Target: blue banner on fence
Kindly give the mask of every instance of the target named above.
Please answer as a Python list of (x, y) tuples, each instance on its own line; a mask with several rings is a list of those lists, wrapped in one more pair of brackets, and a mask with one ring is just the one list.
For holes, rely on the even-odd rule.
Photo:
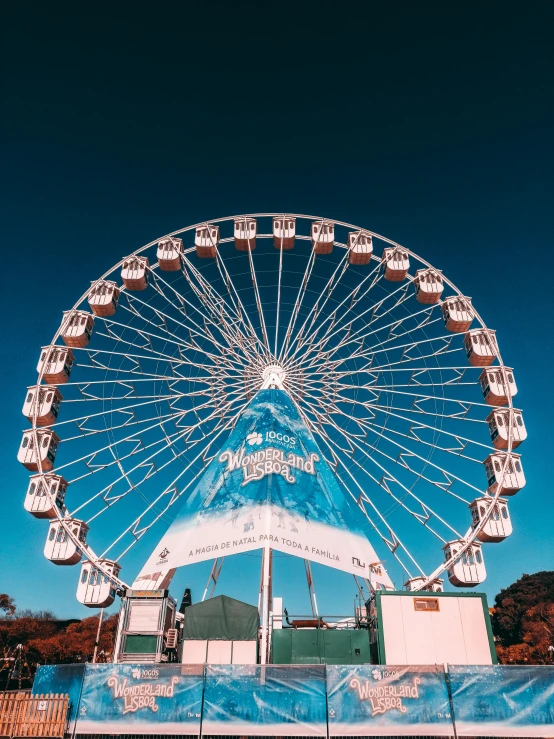
[(326, 721), (326, 697), (325, 666), (270, 666), (210, 665), (206, 667), (202, 735), (217, 735), (308, 736), (325, 736), (327, 728)]
[(67, 665), (40, 665), (37, 670), (34, 680), (32, 690), (32, 694), (36, 695), (45, 694), (68, 694), (69, 698), (69, 711), (68, 715), (69, 727), (69, 731), (73, 730), (80, 698), (85, 670), (86, 664), (71, 664)]
[(453, 733), (449, 698), (443, 669), (435, 666), (327, 666), (327, 681), (329, 736), (416, 736), (420, 735), (449, 736)]
[(455, 722), (458, 736), (533, 737), (554, 737), (554, 666), (454, 666), (448, 665)]
[(87, 665), (83, 685), (77, 720), (76, 732), (82, 734), (176, 734), (199, 735), (203, 684), (203, 666), (146, 664)]

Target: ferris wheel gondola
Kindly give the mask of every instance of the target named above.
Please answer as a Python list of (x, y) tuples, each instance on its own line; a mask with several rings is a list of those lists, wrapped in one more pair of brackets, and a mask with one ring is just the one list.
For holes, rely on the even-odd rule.
[(503, 365), (495, 333), (485, 325), (474, 305), (442, 272), (405, 247), (367, 229), (327, 218), (273, 213), (222, 218), (180, 229), (140, 248), (102, 275), (62, 318), (58, 332), (40, 354), (37, 382), (27, 389), (23, 412), (33, 427), (24, 431), (17, 458), (32, 473), (24, 505), (33, 516), (50, 520), (44, 555), (56, 564), (81, 564), (77, 599), (93, 608), (109, 605), (124, 582), (120, 576), (125, 558), (149, 532), (164, 530), (259, 390), (277, 386), (289, 397), (328, 466), (365, 516), (368, 534), (390, 573), (410, 589), (439, 589), (443, 571), (454, 586), (473, 587), (486, 579), (484, 547), (507, 538), (513, 530), (507, 500), (526, 484), (519, 454), (513, 452), (527, 435), (522, 415), (511, 403), (517, 391), (513, 370)]

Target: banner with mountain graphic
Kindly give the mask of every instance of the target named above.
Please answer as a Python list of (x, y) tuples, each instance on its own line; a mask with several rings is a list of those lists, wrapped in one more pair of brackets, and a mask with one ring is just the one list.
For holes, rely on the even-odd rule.
[(223, 448), (210, 463), (135, 581), (135, 587), (145, 587), (144, 582), (155, 583), (171, 569), (196, 562), (267, 547), (367, 578), (386, 587), (393, 586), (367, 536), (369, 525), (356, 503), (340, 485), (287, 393), (280, 390), (268, 389), (259, 391), (242, 415)]

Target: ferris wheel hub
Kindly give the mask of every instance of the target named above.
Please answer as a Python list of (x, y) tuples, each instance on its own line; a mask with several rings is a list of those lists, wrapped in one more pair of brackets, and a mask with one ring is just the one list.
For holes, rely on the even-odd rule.
[(262, 389), (275, 388), (280, 389), (284, 389), (284, 382), (286, 378), (286, 373), (283, 367), (278, 364), (269, 364), (262, 372), (262, 381), (263, 379)]

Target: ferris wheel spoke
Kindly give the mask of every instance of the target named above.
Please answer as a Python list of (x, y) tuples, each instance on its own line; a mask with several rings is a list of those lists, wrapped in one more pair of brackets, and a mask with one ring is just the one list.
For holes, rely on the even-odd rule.
[[(455, 403), (460, 409), (459, 414), (467, 414), (472, 407), (481, 408), (490, 409), (489, 405), (483, 402), (478, 402), (470, 400), (453, 398), (441, 396), (436, 396), (420, 393), (409, 392), (397, 389), (396, 385), (372, 385), (362, 386), (351, 384), (346, 384), (336, 380), (335, 385), (338, 389), (362, 391), (369, 393), (372, 397), (368, 402), (377, 402), (383, 393), (387, 395), (391, 394), (414, 398), (413, 404), (425, 402)], [(349, 402), (351, 399), (340, 396), (342, 400)], [(465, 383), (468, 385), (476, 386), (476, 383)], [(452, 415), (457, 418), (457, 413)], [(430, 387), (436, 387), (433, 383)], [(397, 410), (409, 410), (401, 408)], [(442, 382), (442, 386), (446, 385)]]
[[(399, 306), (410, 297), (409, 292), (409, 283), (402, 285), (395, 290), (389, 293), (383, 298), (375, 303), (343, 325), (342, 323), (343, 317), (337, 318), (339, 307), (344, 307), (344, 301), (328, 318), (332, 316), (331, 323), (323, 335), (314, 344), (314, 348), (317, 350), (340, 332), (350, 332), (353, 324), (357, 321), (362, 319), (367, 313), (371, 313), (370, 324), (377, 321), (385, 315), (389, 315), (390, 311)], [(381, 314), (377, 312), (389, 298), (396, 296), (397, 294), (401, 295), (397, 298), (397, 302)], [(377, 285), (379, 280), (377, 279), (370, 284), (369, 289)], [(356, 303), (362, 298), (356, 297)]]
[[(350, 421), (355, 422), (363, 433), (365, 443), (377, 453), (383, 454), (396, 464), (400, 465), (413, 474), (423, 479), (443, 491), (467, 504), (471, 502), (455, 493), (450, 488), (455, 480), (481, 495), (482, 490), (453, 473), (446, 470), (431, 460), (430, 456), (424, 457), (418, 454), (412, 449), (404, 446), (387, 436), (384, 432), (386, 428), (368, 420), (351, 416), (337, 409), (339, 415), (346, 416)], [(408, 457), (416, 458), (437, 470), (443, 475), (443, 479), (438, 481), (427, 478), (409, 466)], [(391, 457), (367, 441), (367, 435), (370, 432), (401, 450), (396, 458)], [(416, 436), (410, 436), (390, 429), (388, 433), (396, 433), (411, 441), (423, 442)], [(432, 444), (428, 443), (430, 448), (447, 452), (454, 454), (453, 450), (442, 448), (436, 443)], [(322, 411), (329, 412), (328, 401), (322, 405), (314, 396), (310, 395), (318, 404)], [(482, 464), (480, 460), (464, 457), (468, 460)], [(454, 456), (460, 456), (457, 452)]]
[[(237, 360), (233, 360), (227, 355), (224, 356), (210, 352), (195, 341), (187, 341), (176, 335), (171, 332), (167, 331), (167, 336), (161, 336), (151, 331), (147, 331), (131, 324), (125, 325), (108, 318), (98, 317), (103, 321), (109, 333), (110, 338), (135, 346), (136, 346), (118, 334), (113, 329), (114, 326), (125, 330), (130, 330), (134, 332), (149, 344), (152, 351), (154, 351), (151, 340), (154, 339), (165, 344), (169, 343), (178, 347), (181, 353), (183, 347), (191, 350), (195, 352), (199, 352), (212, 362), (212, 366), (216, 366), (220, 362), (231, 367), (236, 365)], [(149, 323), (148, 319), (144, 320)]]
[[(381, 266), (379, 262), (370, 273), (364, 277), (362, 281), (353, 287), (342, 301), (326, 316), (314, 326), (314, 322), (317, 320), (319, 313), (315, 314), (312, 319), (310, 330), (313, 328), (314, 333), (313, 335), (315, 344), (315, 338), (320, 330), (330, 322), (331, 324), (321, 338), (317, 341), (323, 340), (335, 325), (338, 312), (350, 301), (350, 305), (349, 310), (353, 308), (355, 304), (365, 297), (378, 283), (382, 277), (383, 272), (380, 268)], [(301, 347), (298, 347), (293, 356), (295, 356)], [(307, 331), (304, 335), (308, 335)], [(304, 340), (303, 344), (307, 343)]]
[[(355, 419), (347, 414), (340, 414), (345, 415), (351, 420), (356, 422), (363, 433), (359, 435), (352, 434), (352, 438), (363, 438), (365, 445), (376, 453), (384, 457), (394, 464), (399, 466), (413, 474), (417, 478), (425, 481), (438, 489), (454, 498), (459, 500), (469, 506), (471, 501), (464, 498), (451, 490), (452, 485), (455, 480), (466, 485), (480, 495), (482, 495), (482, 490), (472, 485), (461, 478), (453, 474), (448, 472), (438, 465), (432, 462), (430, 456), (426, 458), (390, 440), (387, 436), (376, 431), (370, 423), (364, 422), (359, 419)], [(367, 440), (367, 434), (370, 430), (378, 437), (391, 443), (403, 450), (395, 458)], [(422, 471), (419, 471), (409, 466), (409, 458), (415, 458), (420, 460), (424, 464), (424, 468), (430, 466), (439, 471), (443, 476), (441, 480), (434, 480), (424, 475)], [(343, 433), (348, 436), (348, 432), (343, 429)]]
[[(222, 433), (229, 429), (238, 414), (230, 420), (219, 431), (210, 437), (208, 442), (201, 450), (172, 481), (124, 531), (109, 546), (100, 557), (105, 557), (111, 550), (129, 534), (133, 537), (133, 541), (117, 556), (116, 561), (120, 561), (145, 533), (153, 527), (182, 496), (189, 488), (195, 484), (204, 472), (205, 467), (216, 455), (207, 458), (207, 453)], [(204, 463), (201, 468), (187, 483), (180, 491), (177, 487), (177, 483), (185, 473), (189, 471), (201, 458)], [(155, 511), (158, 503), (169, 495), (169, 499), (161, 510)], [(150, 521), (144, 522), (144, 518), (153, 511), (157, 513)]]
[(315, 262), (316, 255), (315, 248), (312, 248), (310, 254), (303, 277), (301, 285), (297, 293), (295, 303), (290, 317), (285, 336), (283, 340), (280, 352), (279, 351), (278, 361), (286, 361), (289, 345), (299, 312), (303, 301), (307, 286), (311, 276)]
[[(222, 281), (233, 303), (235, 314), (247, 330), (245, 334), (244, 330), (243, 332), (251, 351), (253, 344), (256, 344), (260, 350), (262, 355), (265, 356), (266, 348), (264, 344), (261, 340), (253, 325), (248, 312), (245, 308), (238, 292), (226, 266), (221, 252), (218, 248), (216, 251), (216, 264)], [(248, 328), (250, 332), (248, 335)]]
[[(396, 503), (411, 515), (431, 533), (445, 544), (447, 540), (431, 527), (429, 521), (433, 517), (452, 532), (458, 539), (462, 536), (450, 524), (417, 496), (405, 485), (396, 478), (390, 470), (380, 463), (361, 446), (354, 436), (346, 432), (337, 425), (331, 417), (327, 417), (324, 423), (332, 427), (345, 437), (350, 448), (346, 450), (337, 445), (340, 450), (354, 461), (354, 454), (356, 449), (361, 452), (364, 457), (378, 467), (383, 475), (379, 485)], [(404, 492), (404, 497), (409, 496), (421, 506), (421, 511), (412, 510), (403, 499), (398, 497), (392, 490), (393, 485)], [(360, 469), (367, 471), (360, 465)]]
[[(214, 337), (213, 333), (209, 330), (206, 322), (204, 320), (204, 326), (200, 327), (192, 320), (193, 327), (188, 326), (181, 321), (175, 318), (130, 294), (126, 293), (128, 299), (131, 298), (131, 303), (136, 302), (152, 310), (160, 321), (160, 328), (167, 328), (167, 321), (171, 321), (179, 326), (189, 333), (190, 339), (190, 343), (196, 345), (195, 339), (199, 338), (203, 340), (207, 338), (215, 347), (224, 353), (229, 352), (237, 356), (235, 349), (235, 344), (230, 337), (223, 333), (227, 344), (223, 344)], [(137, 310), (133, 307), (121, 306), (126, 310), (132, 313), (142, 319), (146, 320), (141, 312)], [(170, 332), (170, 335), (175, 335)]]
[[(402, 350), (401, 358), (407, 356), (411, 361), (444, 354), (449, 353), (451, 345), (455, 338), (454, 334), (451, 333), (443, 336), (422, 338), (418, 340), (414, 340), (408, 343), (383, 347), (388, 342), (381, 342), (381, 348), (367, 348), (359, 351), (355, 350), (346, 357), (333, 360), (332, 359), (339, 349), (343, 349), (344, 345), (339, 345), (335, 348), (325, 351), (321, 351), (318, 357), (318, 361), (332, 361), (334, 366), (339, 366), (345, 362), (360, 358), (361, 359), (372, 359), (375, 355), (384, 353), (387, 354), (396, 351)], [(436, 342), (440, 342), (439, 348), (434, 350), (432, 354), (426, 356), (418, 355), (414, 357), (409, 357), (409, 352), (413, 351), (424, 344), (431, 344)], [(314, 366), (315, 360), (306, 365), (300, 364), (305, 370), (309, 370)], [(454, 350), (464, 350), (461, 346)]]
[[(341, 457), (339, 457), (333, 448), (335, 442), (326, 434), (322, 432), (316, 424), (316, 435), (328, 448), (332, 457), (332, 461), (325, 457), (326, 462), (333, 468), (337, 469), (337, 465), (340, 464), (344, 472), (350, 479), (359, 492), (355, 494), (350, 488), (341, 474), (340, 480), (341, 484), (356, 503), (370, 524), (399, 563), (404, 571), (411, 577), (409, 570), (398, 556), (397, 552), (398, 548), (402, 550), (421, 574), (424, 575), (424, 571), (407, 548), (396, 534), (391, 526), (352, 473)], [(364, 504), (368, 504), (387, 530), (387, 535), (383, 534), (374, 522), (373, 517), (368, 514)], [(372, 479), (378, 484), (375, 479), (368, 475)]]
[[(156, 277), (153, 281), (155, 288), (160, 295), (180, 313), (184, 314), (185, 306), (187, 306), (201, 317), (203, 324), (208, 322), (224, 336), (226, 341), (231, 344), (237, 343), (244, 349), (246, 337), (241, 333), (239, 325), (239, 320), (226, 310), (226, 305), (222, 299), (215, 313), (212, 305), (207, 309), (203, 296), (201, 292), (198, 294), (195, 287), (194, 293), (204, 310), (201, 310), (178, 292), (175, 288), (166, 281), (158, 274), (151, 272)], [(181, 304), (181, 308), (170, 300), (162, 287), (162, 285), (169, 289)], [(186, 278), (185, 270), (182, 271)]]
[[(335, 289), (349, 266), (348, 256), (348, 252), (346, 249), (344, 254), (325, 286), (308, 312), (300, 329), (292, 338), (290, 343), (288, 359), (292, 361), (305, 343), (304, 336), (315, 336), (321, 325), (316, 323), (319, 316), (328, 302)], [(295, 350), (290, 354), (295, 344), (297, 345)], [(321, 305), (320, 300), (322, 296), (325, 296)], [(336, 276), (340, 270), (338, 278)]]
[[(138, 489), (140, 485), (155, 474), (156, 468), (152, 460), (160, 453), (165, 451), (166, 447), (158, 450), (126, 472), (125, 471), (116, 479), (82, 504), (69, 515), (73, 517), (84, 508), (100, 498), (104, 500), (106, 507), (89, 519), (90, 521), (113, 506), (115, 502), (125, 497), (128, 493)], [(211, 420), (216, 420), (217, 425), (222, 421), (220, 414), (214, 412), (211, 416), (170, 436), (166, 444), (172, 444), (182, 439)], [(204, 433), (200, 438), (189, 440), (182, 451), (173, 455), (171, 459), (164, 463), (163, 467), (178, 459), (199, 443), (209, 437)], [(129, 479), (130, 474), (146, 467), (147, 472), (140, 482), (130, 484)], [(112, 496), (111, 493), (117, 483), (125, 479), (129, 484), (129, 488), (123, 492)], [(125, 457), (120, 457), (119, 462), (134, 455), (130, 454)], [(244, 408), (246, 404), (240, 407), (239, 412)], [(156, 445), (152, 443), (149, 448)]]
[(263, 339), (267, 354), (269, 355), (271, 350), (270, 349), (263, 309), (258, 286), (254, 264), (252, 253), (252, 249), (248, 248), (248, 255), (251, 277), (253, 285), (256, 303)]
[[(204, 279), (200, 273), (186, 257), (183, 264), (183, 273), (189, 284), (195, 293), (198, 299), (211, 314), (213, 316), (218, 316), (225, 320), (231, 321), (233, 325), (244, 338), (248, 338), (243, 332), (244, 324), (240, 315), (231, 308), (231, 313), (228, 312), (230, 308), (229, 304), (223, 301), (221, 296), (214, 291), (210, 283)], [(194, 275), (201, 287), (196, 286), (190, 275)]]
[(279, 319), (280, 320), (281, 292), (281, 288), (283, 260), (283, 241), (281, 240), (280, 248), (278, 277), (277, 296), (276, 323), (275, 330), (274, 353), (274, 357), (277, 357), (278, 347)]
[[(195, 408), (180, 412), (174, 412), (161, 420), (158, 418), (156, 423), (139, 431), (135, 431), (127, 437), (116, 440), (94, 451), (92, 451), (78, 459), (56, 468), (58, 472), (63, 469), (82, 462), (89, 468), (98, 455), (104, 452), (109, 452), (112, 448), (125, 443), (131, 443), (135, 445), (134, 448), (128, 456), (139, 453), (140, 448), (143, 451), (164, 441), (164, 439), (160, 439), (145, 446), (139, 437), (154, 429), (159, 428), (164, 429), (165, 424), (175, 421), (182, 422), (184, 414), (197, 413), (200, 408)], [(71, 482), (74, 482), (104, 469), (114, 464), (114, 462), (106, 463), (94, 463), (94, 469), (77, 479)], [(211, 403), (207, 403), (204, 407), (212, 407)]]
[[(419, 330), (437, 323), (443, 324), (441, 315), (431, 321), (432, 310), (437, 306), (433, 305), (422, 310), (414, 314), (406, 314), (386, 325), (366, 333), (360, 333), (361, 329), (353, 334), (348, 333), (342, 339), (338, 341), (337, 348), (343, 349), (351, 344), (356, 344), (360, 349), (364, 346), (366, 339), (371, 336), (375, 336), (385, 330), (389, 328), (389, 333), (386, 339), (377, 340), (377, 345), (382, 347), (389, 342), (414, 333)], [(426, 316), (416, 325), (408, 328), (401, 333), (397, 333), (397, 329), (405, 322), (423, 314)], [(445, 338), (454, 339), (453, 334), (448, 334)], [(437, 339), (439, 337), (431, 337), (430, 341)]]

